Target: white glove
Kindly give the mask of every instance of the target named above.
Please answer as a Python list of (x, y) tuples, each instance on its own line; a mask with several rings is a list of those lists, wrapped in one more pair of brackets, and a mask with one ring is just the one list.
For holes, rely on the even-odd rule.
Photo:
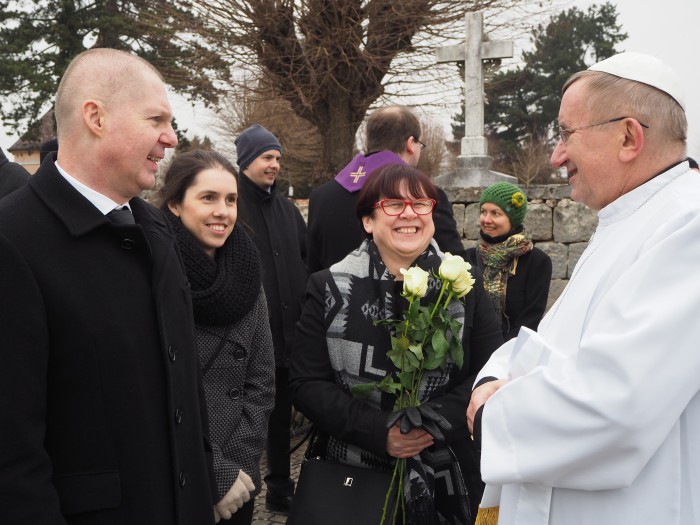
[(250, 500), (250, 493), (255, 490), (255, 486), (250, 478), (243, 470), (239, 470), (239, 475), (228, 492), (215, 506), (215, 512), (216, 510), (222, 519), (230, 519), (235, 512), (241, 508), (244, 504)]

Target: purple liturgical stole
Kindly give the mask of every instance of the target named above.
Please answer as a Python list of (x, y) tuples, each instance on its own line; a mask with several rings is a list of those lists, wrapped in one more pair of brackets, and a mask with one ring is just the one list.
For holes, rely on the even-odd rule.
[(393, 152), (387, 151), (378, 151), (380, 152), (371, 153), (366, 156), (361, 154), (356, 155), (348, 165), (341, 170), (335, 178), (336, 181), (347, 190), (352, 193), (359, 191), (367, 179), (367, 176), (377, 169), (389, 164), (406, 164), (402, 158)]

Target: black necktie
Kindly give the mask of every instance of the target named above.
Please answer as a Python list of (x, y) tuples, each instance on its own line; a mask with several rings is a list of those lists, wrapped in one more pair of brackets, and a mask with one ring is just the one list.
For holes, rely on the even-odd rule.
[(132, 213), (128, 207), (124, 206), (125, 207), (119, 207), (112, 210), (106, 215), (113, 223), (118, 224), (124, 225), (129, 224), (136, 224)]

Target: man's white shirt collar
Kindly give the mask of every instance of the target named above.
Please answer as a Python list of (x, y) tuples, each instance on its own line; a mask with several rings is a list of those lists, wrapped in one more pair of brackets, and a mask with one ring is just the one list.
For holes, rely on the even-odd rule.
[(104, 215), (116, 208), (124, 206), (130, 209), (128, 202), (121, 204), (117, 203), (111, 199), (96, 191), (81, 182), (70, 175), (63, 169), (59, 165), (56, 160), (55, 165), (59, 173), (82, 195), (87, 199)]

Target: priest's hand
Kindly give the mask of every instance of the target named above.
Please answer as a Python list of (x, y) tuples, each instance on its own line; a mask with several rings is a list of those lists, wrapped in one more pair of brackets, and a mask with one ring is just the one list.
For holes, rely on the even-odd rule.
[(406, 433), (402, 433), (400, 427), (400, 423), (397, 423), (390, 427), (388, 432), (386, 450), (389, 455), (396, 458), (409, 458), (418, 454), (424, 449), (434, 444), (433, 437), (423, 429), (415, 428)]
[(506, 384), (506, 380), (502, 379), (484, 383), (475, 389), (473, 390), (470, 403), (467, 410), (466, 416), (468, 429), (470, 434), (473, 434), (475, 416), (480, 407), (485, 404), (488, 399), (499, 389)]

